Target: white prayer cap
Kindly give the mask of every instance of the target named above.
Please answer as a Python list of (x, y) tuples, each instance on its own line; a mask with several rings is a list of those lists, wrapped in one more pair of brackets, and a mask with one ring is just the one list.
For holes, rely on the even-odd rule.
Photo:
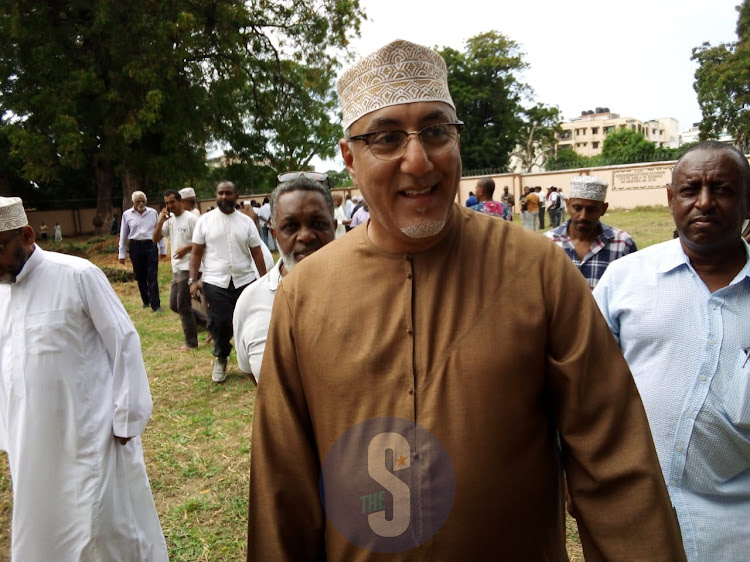
[(396, 40), (362, 59), (343, 74), (337, 84), (343, 112), (343, 129), (348, 129), (350, 125), (364, 115), (388, 106), (418, 102), (441, 101), (456, 109), (448, 88), (446, 63), (435, 50), (403, 40)]
[(182, 199), (189, 198), (196, 198), (195, 190), (191, 187), (186, 187), (179, 190), (180, 195)]
[(4, 231), (15, 230), (24, 226), (28, 225), (28, 222), (21, 198), (15, 197), (0, 197), (0, 232)]
[(142, 197), (144, 198), (147, 203), (147, 197), (145, 193), (141, 191), (134, 191), (132, 194), (131, 199), (134, 203), (137, 198)]
[(604, 202), (606, 198), (608, 183), (602, 179), (591, 176), (580, 176), (571, 180), (569, 198), (573, 199), (578, 198)]

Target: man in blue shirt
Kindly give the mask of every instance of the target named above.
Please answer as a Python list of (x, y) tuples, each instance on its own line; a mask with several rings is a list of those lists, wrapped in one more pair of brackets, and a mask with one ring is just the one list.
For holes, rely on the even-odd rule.
[(593, 293), (630, 367), (647, 412), (662, 471), (680, 523), (686, 553), (689, 561), (710, 560), (735, 561), (747, 560), (750, 549), (750, 356), (750, 246), (739, 236), (750, 207), (750, 167), (744, 156), (732, 146), (709, 140), (692, 148), (676, 164), (666, 193), (679, 238), (647, 248), (610, 264)]

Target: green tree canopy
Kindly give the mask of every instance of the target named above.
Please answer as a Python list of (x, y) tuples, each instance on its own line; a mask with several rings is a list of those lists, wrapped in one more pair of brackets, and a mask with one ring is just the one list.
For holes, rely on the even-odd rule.
[[(0, 0), (0, 109), (12, 147), (11, 154), (23, 162), (26, 178), (37, 183), (57, 179), (61, 169), (87, 170), (97, 183), (98, 215), (108, 216), (113, 188), (120, 179), (125, 201), (135, 188), (153, 193), (204, 174), (205, 147), (211, 140), (226, 143), (247, 162), (293, 167), (307, 163), (312, 154), (328, 155), (324, 148), (337, 119), (331, 110), (328, 80), (338, 64), (334, 56), (358, 30), (362, 13), (358, 0), (272, 0), (261, 2), (197, 0), (189, 3), (167, 0), (161, 2), (102, 0), (37, 3)], [(301, 123), (285, 112), (296, 111), (301, 103), (310, 118)]]
[(750, 0), (745, 0), (737, 9), (739, 16), (736, 30), (738, 38), (737, 42), (711, 46), (708, 42), (694, 49), (692, 59), (698, 61), (699, 67), (696, 72), (694, 86), (702, 113), (702, 121), (700, 125), (700, 140), (716, 138), (725, 130), (733, 136), (738, 147), (746, 153), (750, 151)]
[(458, 116), (466, 125), (461, 137), (461, 150), (464, 169), (496, 168), (506, 169), (521, 127), (522, 98), (531, 91), (519, 78), (518, 74), (527, 67), (517, 43), (495, 30), (470, 38), (462, 52), (449, 48), (438, 49), (447, 64), (449, 85)]
[(512, 154), (520, 162), (521, 170), (525, 172), (532, 172), (534, 166), (543, 167), (549, 158), (554, 153), (557, 142), (557, 134), (562, 130), (560, 126), (561, 116), (558, 108), (545, 106), (540, 103), (521, 112), (522, 120), (518, 134), (516, 147)]
[(603, 143), (601, 157), (598, 159), (603, 162), (620, 164), (653, 161), (656, 153), (656, 144), (646, 139), (642, 133), (629, 129), (623, 129), (611, 133), (607, 135)]

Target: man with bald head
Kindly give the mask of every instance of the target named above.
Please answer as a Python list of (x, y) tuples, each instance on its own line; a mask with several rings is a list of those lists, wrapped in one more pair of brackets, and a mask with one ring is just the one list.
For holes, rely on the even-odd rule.
[[(542, 237), (455, 203), (461, 177), (460, 138), (462, 127), (448, 89), (446, 63), (434, 50), (397, 40), (370, 55), (343, 74), (338, 83), (345, 135), (339, 143), (347, 170), (370, 206), (370, 220), (301, 262), (277, 289), (254, 413), (250, 486), (248, 560), (568, 560), (565, 548), (564, 478), (568, 484), (585, 552), (593, 559), (682, 560), (678, 531), (640, 400), (627, 367), (583, 280), (562, 251)], [(513, 298), (520, 292), (537, 295), (531, 306), (516, 307)]]
[(647, 411), (665, 481), (678, 516), (688, 560), (747, 560), (750, 544), (750, 364), (750, 247), (741, 237), (743, 223), (750, 213), (750, 167), (745, 157), (733, 147), (713, 140), (694, 146), (676, 163), (666, 195), (679, 237), (625, 257), (610, 264), (593, 293), (628, 362)]
[(153, 242), (152, 235), (158, 221), (158, 215), (155, 210), (147, 206), (147, 196), (141, 191), (135, 191), (132, 195), (133, 207), (125, 211), (122, 216), (118, 257), (120, 264), (124, 264), (128, 251), (144, 308), (150, 308), (155, 312), (161, 312), (158, 283), (158, 267), (159, 255), (166, 259), (166, 243), (162, 239), (158, 244)]
[[(267, 270), (266, 254), (270, 256), (252, 219), (235, 209), (238, 192), (233, 182), (223, 181), (218, 184), (216, 190), (216, 209), (204, 214), (198, 219), (193, 232), (188, 283), (190, 294), (195, 298), (202, 287), (207, 307), (207, 328), (213, 339), (213, 350), (214, 362), (212, 372), (212, 382), (221, 383), (226, 379), (229, 354), (232, 348), (232, 317), (237, 300), (247, 286), (265, 274)], [(202, 286), (197, 277), (202, 263), (203, 269)], [(270, 257), (269, 269), (274, 263)]]

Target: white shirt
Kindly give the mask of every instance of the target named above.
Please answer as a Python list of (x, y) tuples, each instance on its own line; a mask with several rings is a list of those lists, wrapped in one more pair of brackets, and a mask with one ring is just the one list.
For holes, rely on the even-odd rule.
[(258, 276), (249, 248), (261, 246), (262, 242), (255, 224), (247, 215), (234, 211), (228, 215), (217, 208), (201, 216), (194, 229), (192, 243), (206, 245), (202, 259), (203, 267), (203, 281), (222, 288), (228, 288), (231, 280), (236, 288), (249, 284)]
[(194, 214), (188, 211), (184, 211), (178, 216), (173, 214), (162, 226), (162, 236), (169, 238), (171, 242), (171, 262), (173, 272), (184, 271), (189, 271), (189, 264), (191, 255), (190, 251), (181, 258), (176, 258), (174, 254), (176, 250), (187, 245), (191, 245), (193, 232), (198, 219)]
[(258, 209), (257, 213), (261, 227), (266, 227), (270, 226), (269, 224), (271, 213), (270, 203), (265, 203)]
[[(36, 248), (13, 284), (0, 284), (0, 449), (7, 451), (13, 488), (12, 558), (16, 561), (112, 561), (116, 560), (167, 561), (167, 552), (144, 466), (140, 437), (151, 414), (152, 404), (138, 333), (103, 273), (89, 261)], [(126, 445), (119, 445), (113, 436), (133, 437)]]
[(347, 199), (345, 202), (345, 210), (346, 218), (352, 218), (352, 211), (355, 205), (353, 201), (351, 199)]
[(266, 275), (245, 289), (236, 303), (233, 320), (234, 338), (238, 364), (243, 372), (253, 374), (257, 383), (259, 380), (259, 375), (263, 357), (275, 294), (282, 277), (280, 271), (281, 259), (269, 271)]
[[(152, 208), (146, 207), (143, 213), (139, 213), (132, 207), (123, 213), (121, 223), (121, 229), (119, 246), (118, 251), (118, 259), (126, 259), (128, 241), (132, 240), (145, 241), (151, 241), (153, 233), (158, 221), (158, 213)], [(160, 255), (166, 255), (166, 242), (162, 239), (158, 244)]]
[(337, 221), (337, 225), (335, 233), (335, 237), (338, 238), (346, 234), (346, 229), (343, 221), (347, 219), (345, 212), (341, 205), (334, 208), (334, 219)]

